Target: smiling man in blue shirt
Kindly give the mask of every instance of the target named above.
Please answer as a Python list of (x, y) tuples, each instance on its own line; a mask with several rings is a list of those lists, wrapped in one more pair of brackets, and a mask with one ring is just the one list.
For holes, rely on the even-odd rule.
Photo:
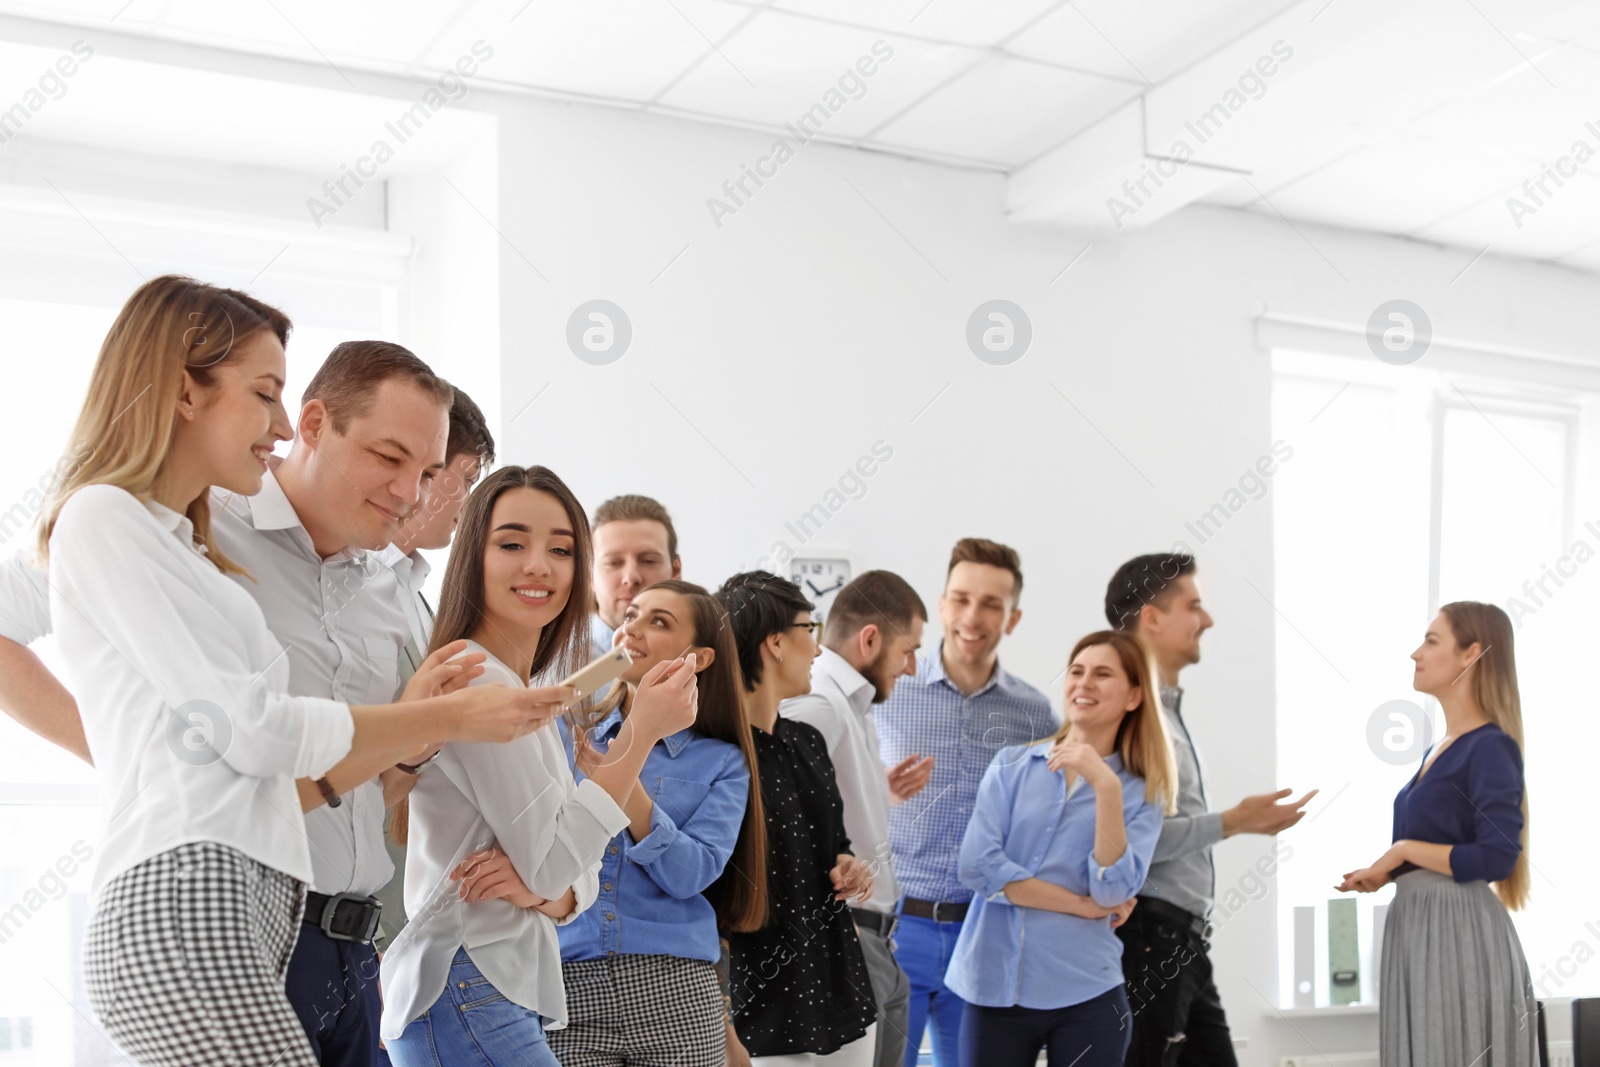
[(897, 803), (889, 812), (889, 828), (895, 871), (902, 892), (895, 957), (912, 982), (905, 1063), (914, 1067), (929, 1017), (933, 1018), (933, 1054), (936, 1067), (956, 1067), (964, 1002), (943, 981), (973, 893), (958, 878), (957, 854), (972, 814), (982, 776), (999, 749), (1051, 736), (1059, 725), (1044, 694), (1001, 668), (997, 647), (1020, 621), (1021, 567), (1016, 550), (992, 541), (969, 538), (956, 543), (938, 608), (944, 634), (936, 654), (919, 654), (916, 677), (903, 679), (876, 714), (883, 763), (897, 768), (911, 756), (924, 757), (925, 783), (905, 773), (890, 777), (890, 788)]

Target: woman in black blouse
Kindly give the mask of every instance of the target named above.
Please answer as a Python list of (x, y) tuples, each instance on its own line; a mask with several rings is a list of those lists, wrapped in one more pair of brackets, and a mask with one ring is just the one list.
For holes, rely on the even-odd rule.
[(757, 1067), (871, 1067), (875, 1050), (871, 985), (848, 905), (868, 897), (871, 887), (870, 869), (853, 855), (843, 826), (843, 807), (824, 740), (814, 727), (778, 716), (779, 701), (810, 691), (810, 667), (818, 652), (811, 605), (793, 584), (764, 571), (735, 574), (717, 593), (732, 621), (757, 755), (768, 830), (769, 923), (758, 932), (729, 935), (732, 1023)]

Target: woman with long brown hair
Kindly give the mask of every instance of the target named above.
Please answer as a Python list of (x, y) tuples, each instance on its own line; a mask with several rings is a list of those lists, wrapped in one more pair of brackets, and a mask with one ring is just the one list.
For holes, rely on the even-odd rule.
[[(402, 832), (407, 839), (406, 906), (411, 920), (383, 957), (384, 1012), (381, 1032), (396, 1067), (495, 1065), (558, 1066), (544, 1036), (545, 1025), (564, 1026), (568, 1017), (556, 929), (593, 903), (598, 893), (597, 869), (612, 838), (631, 823), (628, 807), (647, 755), (657, 742), (694, 724), (696, 704), (695, 658), (693, 653), (656, 664), (640, 679), (632, 708), (609, 753), (576, 783), (556, 728), (540, 729), (506, 746), (446, 745), (412, 790)], [(472, 683), (528, 686), (534, 677), (563, 677), (588, 659), (591, 544), (586, 514), (564, 482), (546, 467), (499, 468), (474, 490), (462, 511), (431, 640), (433, 650), (466, 638), (468, 651), (485, 653), (484, 674)], [(528, 909), (504, 899), (464, 901), (450, 875), (495, 843), (508, 855), (519, 879), (539, 897)]]
[(1121, 1067), (1130, 1035), (1119, 938), (1114, 933), (1144, 881), (1165, 814), (1175, 810), (1178, 780), (1147, 649), (1131, 634), (1104, 630), (1083, 637), (1072, 650), (1065, 685), (1065, 722), (1052, 739), (1000, 750), (985, 773), (959, 856), (959, 876), (974, 892), (945, 980), (967, 1005), (961, 1026), (961, 1067), (1022, 1067), (1034, 1064), (1043, 1048), (1050, 1067)]
[(1487, 1067), (1537, 1067), (1538, 1057), (1531, 976), (1508, 910), (1523, 908), (1529, 896), (1528, 808), (1523, 769), (1523, 732), (1511, 620), (1500, 607), (1475, 601), (1444, 604), (1411, 657), (1415, 664), (1413, 688), (1438, 699), (1445, 718), (1445, 735), (1425, 756), (1419, 770), (1395, 796), (1392, 846), (1371, 866), (1344, 874), (1339, 891), (1373, 892), (1394, 881), (1396, 892), (1384, 931), (1380, 989), (1380, 1061), (1389, 1066), (1432, 1067), (1469, 1062)]
[[(657, 665), (693, 651), (698, 674), (699, 710), (694, 726), (657, 741), (646, 758), (639, 784), (625, 806), (630, 825), (610, 841), (600, 868), (600, 894), (596, 904), (559, 930), (569, 1010), (568, 1027), (549, 1034), (550, 1046), (562, 1063), (597, 1067), (638, 1062), (668, 1062), (685, 1067), (722, 1067), (725, 1052), (723, 1004), (715, 970), (720, 948), (718, 929), (748, 931), (760, 928), (766, 917), (766, 833), (754, 747), (742, 707), (738, 658), (725, 609), (701, 587), (679, 580), (665, 580), (640, 590), (625, 613), (616, 637), (633, 658), (613, 709), (577, 739), (563, 722), (563, 736), (581, 779), (612, 747), (638, 699), (637, 684)], [(503, 899), (522, 905), (535, 904), (499, 849), (473, 859), (461, 881), (467, 901)]]
[(111, 1038), (140, 1065), (315, 1065), (316, 1059), (284, 988), (312, 866), (295, 778), (321, 776), (349, 752), (409, 751), (452, 737), (505, 741), (545, 720), (525, 693), (486, 689), (390, 705), (353, 707), (330, 699), (288, 696), (289, 664), (254, 598), (231, 577), (251, 578), (216, 546), (210, 524), (210, 487), (249, 496), (259, 491), (273, 445), (292, 434), (282, 403), (289, 318), (243, 293), (172, 275), (148, 281), (130, 297), (106, 336), (50, 502), (41, 514), (38, 546), (49, 567), (50, 609), (101, 787), (106, 817), (94, 879), (96, 898), (86, 940), (85, 978), (91, 1005)]

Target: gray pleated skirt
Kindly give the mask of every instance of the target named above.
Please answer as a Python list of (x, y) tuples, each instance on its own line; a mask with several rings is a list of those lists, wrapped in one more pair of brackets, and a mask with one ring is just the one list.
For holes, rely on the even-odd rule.
[(1400, 876), (1385, 928), (1381, 955), (1380, 1006), (1380, 1062), (1383, 1067), (1539, 1067), (1534, 997), (1529, 970), (1509, 914), (1486, 882), (1457, 883), (1448, 876), (1417, 869)]

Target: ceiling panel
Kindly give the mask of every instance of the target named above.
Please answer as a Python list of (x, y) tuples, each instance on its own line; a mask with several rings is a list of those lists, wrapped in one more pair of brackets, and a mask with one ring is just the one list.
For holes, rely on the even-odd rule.
[(1263, 21), (1293, 5), (1289, 0), (1194, 0), (1181, 4), (1143, 0), (1083, 0), (1063, 5), (1009, 42), (1007, 48), (1019, 54), (1111, 76), (1157, 84)]
[[(1016, 168), (1103, 117), (1136, 95), (1137, 88), (1127, 83), (997, 54), (918, 104), (914, 109), (874, 133), (872, 142), (985, 159)], [(995, 122), (996, 115), (1015, 115), (1013, 121)]]
[(996, 45), (1045, 13), (1061, 5), (1064, 0), (984, 0), (980, 4), (967, 0), (874, 0), (870, 4), (857, 0), (774, 0), (773, 7), (814, 17), (879, 28), (893, 33), (978, 46)]
[(1520, 227), (1513, 221), (1504, 196), (1492, 196), (1428, 227), (1416, 232), (1417, 237), (1474, 248), (1491, 245), (1496, 252), (1545, 259), (1557, 258), (1600, 240), (1600, 178), (1580, 172), (1557, 195), (1550, 198), (1531, 215), (1522, 217)]
[(603, 6), (584, 0), (480, 0), (444, 32), (428, 52), (425, 65), (435, 69), (449, 68), (481, 38), (495, 53), (483, 68), (494, 79), (544, 89), (635, 102), (648, 101), (754, 12), (742, 5), (706, 0), (608, 0)]
[[(664, 106), (776, 126), (797, 120), (819, 104), (838, 105), (823, 119), (818, 115), (821, 132), (831, 137), (857, 138), (892, 118), (946, 80), (979, 62), (984, 53), (966, 46), (929, 43), (891, 35), (879, 30), (826, 23), (774, 11), (762, 11), (714, 54), (708, 56), (659, 99)], [(874, 74), (863, 79), (856, 70), (864, 58)]]

